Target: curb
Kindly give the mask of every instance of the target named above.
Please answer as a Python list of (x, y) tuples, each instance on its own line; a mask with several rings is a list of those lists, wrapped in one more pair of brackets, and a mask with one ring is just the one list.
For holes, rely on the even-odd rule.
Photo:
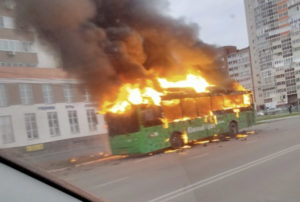
[(101, 162), (112, 160), (116, 160), (125, 158), (128, 156), (110, 156), (108, 157), (99, 159), (91, 161), (84, 162), (76, 164), (71, 165), (71, 166), (55, 169), (46, 170), (48, 171), (46, 172), (52, 173), (64, 171), (70, 169), (79, 167), (88, 165)]
[(300, 115), (296, 115), (294, 116), (289, 116), (278, 118), (270, 119), (259, 121), (256, 122), (259, 123), (265, 123), (274, 121), (278, 120), (282, 120), (295, 118), (299, 118), (300, 116)]

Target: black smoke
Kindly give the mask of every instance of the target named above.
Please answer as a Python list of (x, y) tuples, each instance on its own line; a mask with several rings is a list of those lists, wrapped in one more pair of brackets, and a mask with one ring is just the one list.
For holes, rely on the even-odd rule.
[(163, 76), (176, 74), (180, 75), (190, 69), (198, 69), (207, 80), (217, 85), (223, 85), (228, 82), (220, 68), (221, 64), (215, 47), (206, 44), (199, 40), (198, 26), (194, 24), (189, 24), (181, 20), (174, 19), (167, 15), (168, 4), (167, 0), (16, 0), (16, 14), (18, 27), (22, 29), (34, 29), (40, 38), (54, 49), (60, 57), (62, 68), (68, 72), (78, 76), (91, 91), (95, 98), (99, 99), (104, 95), (114, 93), (123, 82), (139, 82), (147, 78), (151, 78), (152, 74)]

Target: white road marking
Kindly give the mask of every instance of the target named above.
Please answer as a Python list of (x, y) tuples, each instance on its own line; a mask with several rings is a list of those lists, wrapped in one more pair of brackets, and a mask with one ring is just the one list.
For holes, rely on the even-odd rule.
[(247, 141), (246, 144), (250, 144), (258, 141), (256, 140), (250, 140), (252, 141)]
[(109, 185), (122, 181), (127, 179), (130, 177), (124, 177), (122, 178), (121, 178), (114, 180), (101, 184), (94, 186), (94, 188), (99, 188)]
[(253, 167), (274, 159), (289, 153), (300, 149), (300, 144), (298, 144), (288, 148), (269, 155), (256, 160), (237, 167), (223, 172), (211, 177), (201, 180), (197, 182), (184, 187), (178, 189), (163, 195), (149, 201), (150, 202), (158, 202), (158, 201), (162, 202), (169, 201), (177, 197), (205, 186), (210, 184), (221, 180), (225, 178), (241, 172)]
[(204, 154), (200, 154), (195, 156), (190, 157), (189, 159), (195, 159), (204, 157), (208, 155), (208, 153), (202, 153)]

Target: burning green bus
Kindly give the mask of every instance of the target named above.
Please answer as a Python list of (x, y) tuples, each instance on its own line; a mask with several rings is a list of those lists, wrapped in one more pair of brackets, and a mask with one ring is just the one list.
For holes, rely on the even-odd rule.
[(145, 154), (168, 148), (180, 148), (186, 144), (201, 140), (208, 140), (217, 135), (221, 135), (226, 134), (230, 136), (235, 136), (239, 131), (239, 129), (249, 127), (255, 123), (255, 113), (251, 91), (236, 91), (234, 92), (195, 93), (172, 93), (162, 97), (160, 106), (137, 105), (121, 114), (107, 113), (105, 116), (108, 128), (112, 153), (114, 155), (125, 154), (130, 155), (141, 154)]

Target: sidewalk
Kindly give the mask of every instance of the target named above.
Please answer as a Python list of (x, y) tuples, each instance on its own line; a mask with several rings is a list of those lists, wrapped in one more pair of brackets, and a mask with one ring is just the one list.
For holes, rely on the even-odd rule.
[(77, 164), (85, 163), (86, 162), (97, 161), (105, 159), (111, 155), (110, 147), (107, 133), (100, 135), (89, 136), (56, 141), (52, 142), (42, 143), (41, 149), (37, 150), (29, 150), (25, 149), (29, 146), (15, 148), (5, 149), (4, 151), (14, 158), (16, 158), (22, 161), (27, 161), (36, 166), (44, 170), (59, 169), (65, 167), (72, 167)]
[(75, 167), (79, 167), (93, 164), (108, 161), (117, 160), (126, 158), (128, 156), (120, 156), (117, 155), (113, 156), (104, 156), (101, 158), (94, 160), (88, 160), (83, 162), (77, 163), (79, 162), (70, 162), (69, 165), (65, 165), (64, 167), (58, 168), (47, 169), (47, 172), (52, 173), (59, 172), (74, 168)]

